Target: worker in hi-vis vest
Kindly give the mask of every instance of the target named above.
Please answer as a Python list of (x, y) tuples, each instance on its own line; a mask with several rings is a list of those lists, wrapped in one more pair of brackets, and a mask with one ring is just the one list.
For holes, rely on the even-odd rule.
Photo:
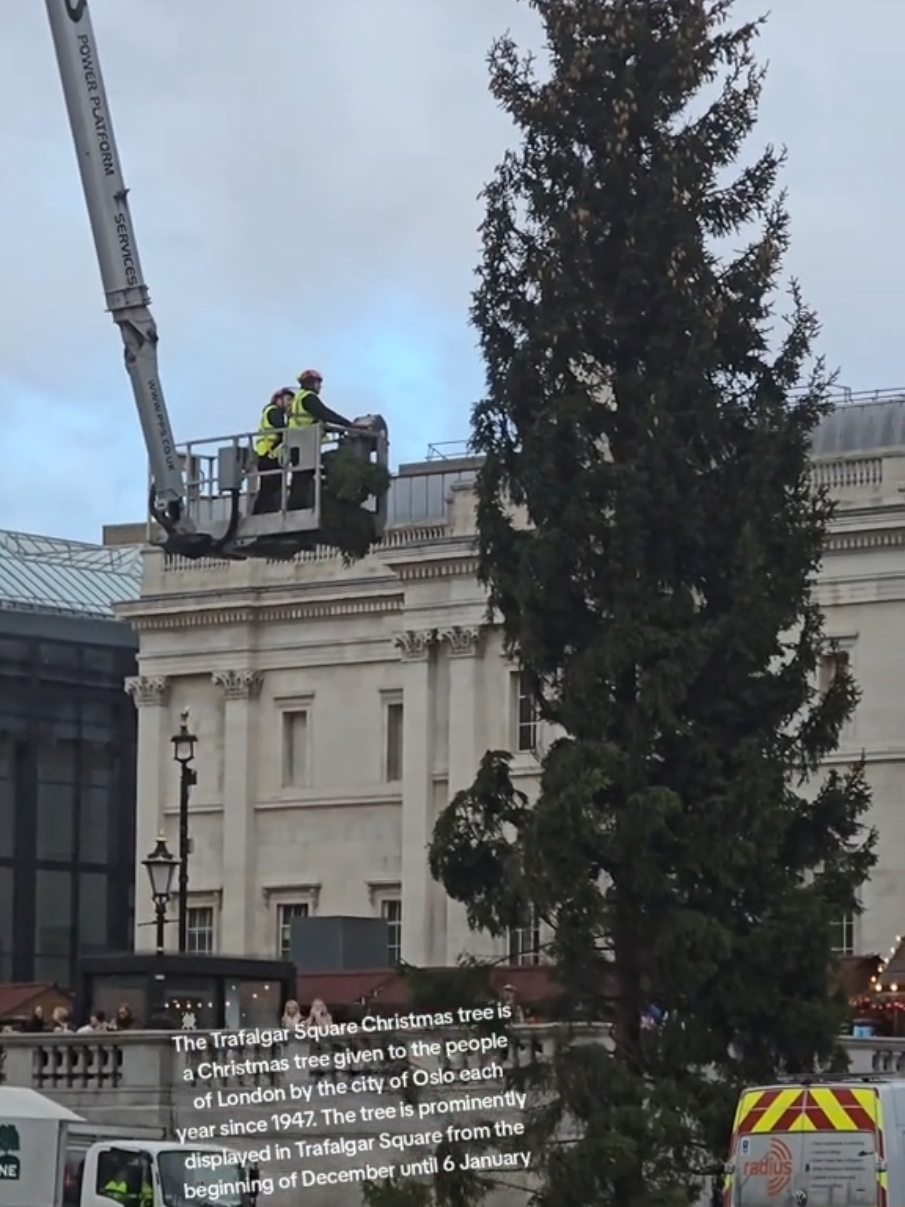
[(112, 1199), (124, 1207), (154, 1207), (154, 1192), (147, 1163), (139, 1156), (128, 1158), (103, 1186), (101, 1192), (104, 1196)]
[(258, 476), (258, 492), (253, 509), (253, 514), (266, 514), (278, 511), (281, 507), (283, 471), (279, 452), (283, 441), (282, 431), (287, 427), (288, 415), (293, 399), (293, 391), (286, 387), (275, 392), (262, 412), (258, 436), (255, 442)]
[[(315, 423), (328, 424), (349, 429), (354, 426), (350, 421), (325, 405), (320, 396), (324, 377), (317, 370), (309, 369), (299, 374), (297, 379), (300, 387), (291, 400), (287, 416), (289, 428), (305, 427)], [(307, 510), (315, 506), (314, 471), (293, 471), (289, 506), (289, 510)], [(325, 440), (334, 438), (330, 433), (325, 433)]]
[(102, 1188), (102, 1194), (122, 1204), (127, 1204), (130, 1197), (129, 1188), (127, 1182), (118, 1175), (109, 1180)]

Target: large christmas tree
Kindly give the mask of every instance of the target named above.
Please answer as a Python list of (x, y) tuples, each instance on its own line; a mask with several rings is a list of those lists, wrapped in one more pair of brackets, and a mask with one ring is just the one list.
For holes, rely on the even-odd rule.
[[(480, 572), (508, 649), (534, 685), (543, 717), (563, 734), (543, 756), (540, 795), (529, 803), (514, 789), (505, 752), (489, 752), (472, 789), (459, 795), (439, 821), (431, 853), (433, 871), (478, 927), (501, 934), (532, 907), (552, 928), (551, 954), (575, 1012), (611, 1024), (612, 1043), (576, 1048), (555, 1065), (552, 1091), (575, 1136), (557, 1143), (551, 1116), (543, 1149), (543, 1207), (690, 1203), (724, 1143), (738, 1084), (814, 1067), (833, 1055), (842, 1014), (828, 987), (833, 918), (857, 908), (856, 893), (872, 866), (874, 836), (862, 823), (870, 799), (860, 766), (822, 771), (858, 696), (842, 659), (834, 663), (811, 592), (832, 507), (809, 478), (809, 441), (827, 407), (828, 382), (812, 351), (817, 321), (792, 284), (784, 317), (773, 313), (790, 227), (777, 182), (783, 156), (770, 148), (739, 163), (754, 125), (763, 76), (752, 54), (758, 25), (731, 23), (732, 0), (531, 0), (546, 33), (551, 69), (539, 79), (507, 38), (491, 52), (492, 93), (522, 134), (487, 188), (483, 259), (473, 313), (486, 364), (487, 395), (474, 411), (474, 448), (485, 458), (478, 482)], [(642, 1024), (651, 1006), (664, 1021), (650, 1030)], [(837, 666), (828, 687), (817, 672)]]

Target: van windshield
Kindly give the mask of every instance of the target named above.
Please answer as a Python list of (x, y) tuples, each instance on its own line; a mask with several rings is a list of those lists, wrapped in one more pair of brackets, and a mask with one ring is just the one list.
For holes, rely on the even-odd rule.
[(158, 1161), (161, 1190), (166, 1207), (197, 1207), (206, 1203), (215, 1203), (225, 1207), (241, 1207), (247, 1200), (247, 1172), (238, 1164), (231, 1161), (228, 1154), (186, 1150), (172, 1150), (159, 1153)]
[(874, 1207), (877, 1201), (877, 1164), (874, 1134), (865, 1132), (798, 1132), (791, 1133), (770, 1133), (745, 1136), (740, 1140), (736, 1164), (736, 1191), (733, 1197), (736, 1207), (786, 1207), (798, 1203), (813, 1207)]

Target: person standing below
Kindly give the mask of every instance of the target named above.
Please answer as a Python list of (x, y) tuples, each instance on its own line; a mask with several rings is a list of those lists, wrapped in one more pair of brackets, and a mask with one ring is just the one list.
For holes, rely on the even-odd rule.
[[(328, 424), (349, 429), (354, 426), (350, 421), (324, 404), (320, 396), (324, 379), (318, 370), (308, 369), (299, 374), (297, 378), (300, 388), (291, 399), (288, 412), (288, 427), (293, 428), (306, 427), (317, 423)], [(289, 506), (289, 510), (309, 510), (315, 505), (314, 470), (293, 472)]]
[(110, 1029), (104, 1010), (96, 1010), (91, 1013), (88, 1023), (78, 1029), (78, 1034), (84, 1034), (96, 1031), (106, 1031)]
[(280, 509), (282, 500), (282, 470), (280, 452), (290, 407), (293, 402), (293, 391), (287, 387), (274, 393), (262, 413), (258, 437), (255, 443), (258, 475), (258, 491), (252, 514), (270, 514)]
[(128, 1004), (122, 1002), (117, 1009), (111, 1027), (117, 1030), (130, 1030), (137, 1026), (135, 1018)]
[(23, 1028), (27, 1032), (43, 1032), (47, 1030), (47, 1024), (44, 1015), (43, 1007), (40, 1005), (36, 1005), (31, 1016)]
[(52, 1013), (51, 1030), (56, 1033), (71, 1033), (73, 1029), (70, 1022), (70, 1013), (65, 1007), (57, 1006)]
[(286, 1002), (283, 1015), (281, 1021), (281, 1027), (291, 1033), (289, 1038), (295, 1038), (295, 1028), (303, 1023), (303, 1020), (298, 1002), (293, 999), (291, 999)]
[[(314, 999), (304, 1025), (311, 1031), (315, 1031), (315, 1037), (309, 1039), (309, 1055), (321, 1057), (332, 1054), (334, 1050), (334, 1045), (329, 1036), (329, 1029), (332, 1025), (333, 1019), (323, 999)], [(312, 1075), (317, 1081), (326, 1074), (334, 1081), (336, 1070), (332, 1066), (326, 1069), (322, 1065), (318, 1065), (313, 1071)]]

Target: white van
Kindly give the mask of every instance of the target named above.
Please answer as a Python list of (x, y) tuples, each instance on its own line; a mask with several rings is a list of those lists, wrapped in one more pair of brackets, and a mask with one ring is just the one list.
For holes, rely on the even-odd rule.
[(824, 1078), (808, 1078), (746, 1089), (739, 1098), (723, 1188), (723, 1207), (888, 1207), (890, 1192), (893, 1204), (905, 1203), (905, 1079), (836, 1076)]
[(214, 1202), (220, 1207), (254, 1207), (263, 1181), (237, 1154), (215, 1144), (188, 1145), (129, 1136), (128, 1129), (91, 1124), (63, 1106), (29, 1088), (0, 1086), (0, 1207), (124, 1207), (205, 1207)]

